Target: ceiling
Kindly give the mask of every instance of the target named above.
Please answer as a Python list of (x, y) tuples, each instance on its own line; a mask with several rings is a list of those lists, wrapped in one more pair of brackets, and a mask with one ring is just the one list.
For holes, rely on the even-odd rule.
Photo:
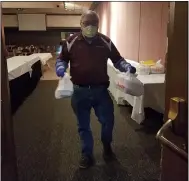
[(28, 13), (34, 14), (32, 13), (55, 14), (82, 14), (84, 10), (90, 9), (93, 3), (92, 1), (86, 2), (69, 1), (65, 2), (61, 1), (57, 2), (53, 1), (54, 2), (2, 2), (3, 14), (9, 14), (26, 13), (30, 14)]

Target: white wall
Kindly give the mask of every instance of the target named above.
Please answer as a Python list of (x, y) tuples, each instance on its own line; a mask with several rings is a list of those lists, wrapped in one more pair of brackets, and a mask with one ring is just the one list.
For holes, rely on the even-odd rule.
[(46, 29), (46, 19), (45, 14), (18, 14), (18, 18), (19, 30), (26, 31), (28, 30), (33, 31), (31, 30), (38, 31), (38, 30), (45, 31)]
[(56, 8), (56, 5), (61, 4), (58, 2), (18, 2), (20, 1), (15, 2), (11, 1), (13, 2), (2, 2), (2, 8)]
[(133, 60), (137, 61), (146, 60), (152, 59), (156, 61), (160, 59), (164, 62), (165, 58), (167, 43), (167, 36), (168, 8), (168, 2), (107, 2), (103, 2), (97, 7), (97, 11), (100, 17), (100, 32), (104, 33), (110, 37), (124, 58)]
[(18, 27), (18, 19), (17, 15), (3, 15), (2, 17), (2, 21), (4, 25), (4, 27)]
[(47, 27), (80, 27), (80, 16), (74, 15), (76, 16), (72, 15), (47, 15), (46, 18)]
[[(80, 26), (80, 15), (46, 15), (46, 27), (51, 27), (56, 28), (54, 27), (71, 28), (79, 28)], [(17, 15), (3, 15), (2, 20), (5, 28), (6, 27), (18, 27), (19, 23), (19, 20)], [(32, 27), (32, 23), (31, 21), (27, 21), (28, 25), (26, 23), (25, 26)], [(38, 19), (35, 20), (38, 21)], [(39, 21), (38, 23), (40, 23)], [(32, 28), (31, 30), (33, 30)]]

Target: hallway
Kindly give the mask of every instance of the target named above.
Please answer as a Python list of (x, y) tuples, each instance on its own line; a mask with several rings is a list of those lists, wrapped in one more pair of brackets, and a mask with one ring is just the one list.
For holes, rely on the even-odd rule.
[[(19, 181), (130, 181), (157, 181), (159, 178), (160, 170), (159, 166), (160, 158), (160, 147), (155, 139), (156, 129), (151, 132), (148, 130), (154, 128), (150, 126), (146, 130), (141, 126), (136, 124), (130, 117), (130, 107), (118, 107), (115, 103), (115, 118), (114, 141), (113, 147), (119, 162), (113, 163), (110, 166), (105, 164), (101, 156), (102, 150), (100, 139), (100, 126), (93, 112), (91, 115), (91, 120), (94, 139), (95, 143), (94, 152), (97, 163), (94, 167), (85, 171), (78, 169), (78, 163), (80, 156), (80, 151), (79, 138), (77, 132), (77, 127), (75, 117), (73, 114), (70, 104), (70, 99), (55, 100), (54, 93), (58, 82), (54, 80), (42, 80), (31, 96), (27, 98), (27, 99), (14, 116), (15, 140), (17, 152), (19, 179)], [(149, 120), (154, 124), (155, 120)]]

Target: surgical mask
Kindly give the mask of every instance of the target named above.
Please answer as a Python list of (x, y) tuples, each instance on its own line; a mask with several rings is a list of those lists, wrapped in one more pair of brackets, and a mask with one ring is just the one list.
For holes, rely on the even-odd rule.
[(92, 38), (97, 34), (98, 28), (96, 26), (92, 26), (90, 25), (86, 27), (81, 28), (83, 29), (82, 30), (83, 35), (87, 37), (88, 38)]

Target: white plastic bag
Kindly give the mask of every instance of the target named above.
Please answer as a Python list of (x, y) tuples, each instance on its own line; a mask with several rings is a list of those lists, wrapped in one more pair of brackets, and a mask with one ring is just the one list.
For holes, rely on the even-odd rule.
[(69, 97), (73, 94), (73, 84), (70, 79), (71, 78), (66, 72), (64, 76), (64, 77), (59, 80), (58, 87), (56, 89), (55, 94), (55, 98), (58, 99), (62, 98)]
[(140, 64), (136, 67), (138, 75), (149, 75), (150, 73), (150, 66)]
[(151, 73), (154, 74), (163, 74), (165, 72), (165, 68), (164, 67), (161, 63), (161, 60), (159, 60), (159, 62), (158, 60), (154, 66), (151, 66)]
[(143, 95), (144, 93), (144, 87), (141, 81), (137, 79), (136, 75), (132, 74), (128, 72), (126, 73), (122, 73), (117, 75), (116, 86), (119, 90), (125, 93), (133, 96), (138, 96), (136, 97)]
[(139, 97), (134, 97), (133, 106), (132, 115), (131, 113), (131, 118), (139, 124), (140, 124), (144, 121), (145, 117), (144, 106), (144, 95), (143, 95)]

